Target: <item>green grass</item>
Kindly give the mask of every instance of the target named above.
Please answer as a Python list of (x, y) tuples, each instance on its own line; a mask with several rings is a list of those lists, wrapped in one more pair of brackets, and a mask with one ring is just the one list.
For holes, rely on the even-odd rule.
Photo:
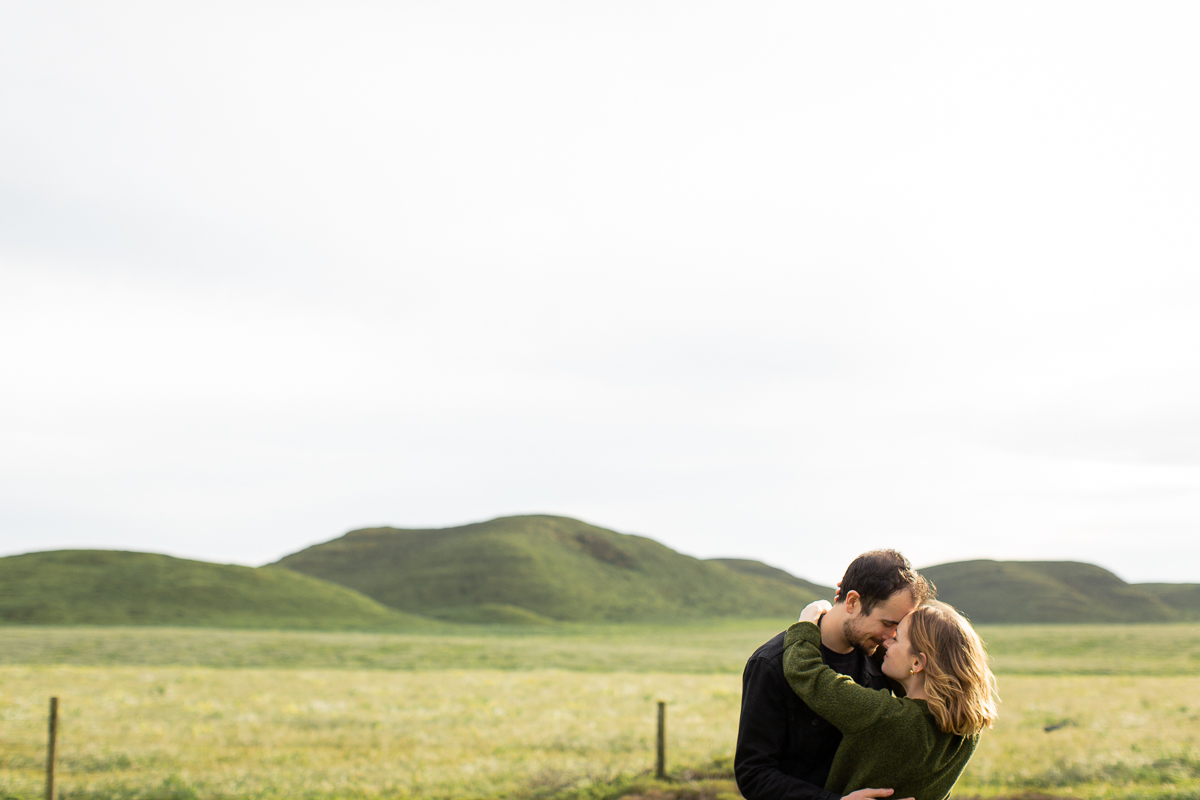
[[(787, 625), (789, 620), (720, 620), (674, 625), (569, 625), (484, 628), (446, 625), (439, 631), (412, 633), (372, 633), (210, 630), (182, 628), (84, 628), (16, 626), (0, 628), (0, 665), (18, 665), (255, 667), (330, 668), (428, 671), (481, 668), (524, 671), (550, 669), (590, 672), (647, 672), (740, 674), (751, 651)], [(1160, 625), (1058, 626), (979, 626), (998, 675), (1200, 675), (1200, 623)]]
[(498, 619), (503, 622), (534, 621), (560, 620), (585, 622), (701, 619), (722, 616), (753, 618), (777, 614), (793, 616), (817, 595), (808, 584), (764, 566), (759, 571), (740, 560), (733, 566), (682, 555), (648, 538), (621, 534), (568, 518), (548, 516), (507, 517), (454, 528), (423, 530), (380, 528), (360, 530), (283, 558), (279, 565), (347, 586), (391, 607), (453, 621), (474, 622)]
[(0, 664), (106, 666), (122, 665), (232, 667), (359, 668), (428, 671), (483, 668), (517, 670), (556, 669), (593, 672), (740, 673), (750, 652), (784, 626), (782, 621), (715, 620), (687, 625), (558, 625), (549, 630), (541, 626), (485, 628), (447, 625), (436, 633), (335, 633), (292, 631), (245, 631), (174, 628), (81, 628), (14, 626), (0, 629)]
[(1200, 693), (1200, 677), (1009, 676), (1001, 677), (1002, 714), (994, 730), (983, 733), (980, 747), (959, 784), (957, 794), (1014, 794), (1036, 792), (1079, 797), (1161, 797), (1200, 792), (1200, 705), (1194, 700)]
[(483, 797), (528, 796), (603, 785), (646, 772), (653, 764), (655, 701), (668, 700), (672, 765), (709, 764), (730, 752), (740, 696), (738, 676), (473, 670), (433, 672), (179, 668), (4, 667), (0, 669), (0, 795), (32, 800), (42, 792), (46, 696), (61, 697), (61, 799), (158, 797), (161, 793), (184, 798)]
[[(0, 798), (30, 800), (41, 796), (47, 697), (61, 697), (60, 800), (334, 800), (481, 800), (491, 798), (542, 800), (734, 800), (730, 767), (740, 701), (740, 672), (749, 653), (788, 621), (723, 619), (679, 625), (569, 625), (480, 628), (447, 625), (435, 632), (386, 634), (133, 627), (117, 628), (7, 626), (0, 629)], [(987, 732), (955, 796), (1046, 794), (1096, 800), (1184, 800), (1200, 793), (1200, 624), (1085, 626), (980, 626), (999, 676), (1002, 707), (996, 729)], [(674, 781), (653, 782), (655, 701), (668, 701), (668, 760)]]
[(1200, 675), (1200, 622), (1151, 625), (1118, 624), (1106, 625), (981, 625), (976, 627), (984, 640), (997, 675), (1130, 675), (1187, 676)]
[[(546, 798), (608, 800), (636, 790), (664, 800), (690, 788), (695, 773), (728, 780), (739, 709), (740, 678), (737, 674), (602, 673), (555, 670), (461, 670), (431, 671), (0, 666), (0, 797), (33, 800), (43, 791), (46, 697), (61, 697), (59, 794), (62, 800), (200, 800), (204, 798), (312, 798)], [(1200, 783), (1200, 676), (1001, 676), (1002, 714), (994, 730), (987, 731), (955, 795), (1018, 795), (1031, 792), (1086, 799), (1196, 797)], [(668, 702), (668, 766), (679, 782), (670, 787), (645, 780), (654, 763), (655, 702)]]
[(434, 628), (431, 622), (391, 609), (342, 586), (280, 568), (252, 568), (187, 560), (156, 554), (113, 551), (52, 551), (0, 558), (0, 623), (80, 625), (168, 625), (234, 628), (281, 628), (329, 630), (394, 630)]

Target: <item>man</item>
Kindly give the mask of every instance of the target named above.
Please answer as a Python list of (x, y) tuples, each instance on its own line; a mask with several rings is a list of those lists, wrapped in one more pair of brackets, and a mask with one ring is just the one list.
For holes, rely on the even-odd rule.
[[(746, 800), (840, 800), (839, 795), (823, 788), (842, 735), (836, 728), (810, 710), (793, 692), (782, 673), (783, 632), (759, 648), (749, 659), (744, 672), (741, 715), (735, 758), (735, 773), (738, 786)], [(833, 607), (819, 620), (823, 663), (870, 688), (894, 688), (871, 656), (895, 636), (900, 620), (933, 595), (932, 586), (913, 570), (908, 560), (894, 549), (866, 552), (851, 562), (842, 579)], [(891, 789), (861, 789), (846, 796), (852, 800), (866, 800), (891, 795)]]

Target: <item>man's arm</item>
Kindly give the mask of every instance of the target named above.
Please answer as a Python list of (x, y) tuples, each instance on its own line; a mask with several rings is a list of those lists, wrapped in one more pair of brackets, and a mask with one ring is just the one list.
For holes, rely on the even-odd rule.
[(748, 661), (743, 676), (742, 704), (735, 758), (735, 775), (739, 789), (746, 800), (840, 800), (840, 795), (786, 774), (780, 770), (780, 760), (784, 750), (789, 725), (788, 698), (783, 692), (791, 693), (791, 689), (774, 674), (765, 659), (753, 658)]

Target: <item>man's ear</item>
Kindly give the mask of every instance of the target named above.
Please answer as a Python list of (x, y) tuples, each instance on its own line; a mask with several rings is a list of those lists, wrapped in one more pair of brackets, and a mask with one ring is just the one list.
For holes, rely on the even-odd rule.
[(855, 590), (850, 590), (846, 595), (844, 600), (846, 612), (852, 616), (856, 616), (861, 609), (861, 599), (859, 593)]

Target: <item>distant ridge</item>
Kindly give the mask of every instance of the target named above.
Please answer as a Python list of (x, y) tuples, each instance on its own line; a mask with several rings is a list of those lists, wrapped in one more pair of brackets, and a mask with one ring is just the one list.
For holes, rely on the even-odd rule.
[(835, 589), (810, 582), (792, 575), (784, 570), (754, 560), (727, 558), (718, 558), (709, 560), (748, 575), (753, 575), (778, 581), (794, 586), (811, 593), (817, 598), (832, 599)]
[(432, 627), (434, 623), (391, 609), (345, 587), (279, 568), (254, 568), (181, 559), (159, 554), (119, 551), (67, 550), (42, 552), (0, 558), (0, 623), (88, 625), (144, 625), (335, 630), (396, 630)]
[[(157, 625), (238, 628), (398, 631), (445, 629), (437, 620), (486, 624), (548, 625), (560, 622), (666, 622), (719, 617), (778, 618), (782, 626), (813, 598), (832, 598), (833, 590), (757, 561), (732, 558), (702, 560), (686, 556), (648, 538), (618, 533), (564, 517), (539, 515), (502, 518), (445, 529), (366, 528), (293, 554), (270, 566), (253, 569), (136, 552), (63, 550), (0, 558), (0, 625)], [(920, 570), (938, 586), (940, 598), (962, 610), (974, 623), (1146, 623), (1200, 620), (1200, 584), (1129, 584), (1103, 568), (1086, 563), (980, 560), (937, 565)]]
[(1143, 583), (1133, 585), (1138, 589), (1154, 596), (1179, 613), (1182, 619), (1189, 620), (1200, 620), (1200, 584)]
[[(939, 598), (959, 609), (975, 623), (1086, 623), (1123, 622), (1140, 623), (1178, 621), (1186, 617), (1179, 609), (1164, 600), (1173, 596), (1169, 590), (1158, 591), (1126, 583), (1112, 573), (1098, 566), (1077, 562), (998, 561), (978, 560), (946, 564), (924, 568), (919, 571), (937, 585)], [(1200, 611), (1200, 586), (1182, 585), (1178, 591), (1182, 604), (1190, 603)]]
[(372, 528), (355, 531), (283, 558), (278, 565), (348, 586), (391, 607), (426, 616), (458, 621), (611, 621), (664, 620), (712, 617), (790, 617), (819, 595), (809, 584), (765, 565), (735, 559), (733, 564), (691, 558), (646, 537), (622, 534), (565, 517), (536, 515), (507, 517), (445, 529)]

